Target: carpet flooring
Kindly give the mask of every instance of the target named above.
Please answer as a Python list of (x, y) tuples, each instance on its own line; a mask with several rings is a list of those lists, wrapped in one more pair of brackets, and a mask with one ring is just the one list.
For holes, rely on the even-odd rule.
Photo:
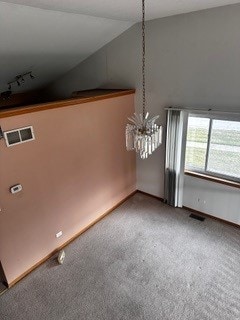
[(82, 235), (65, 249), (66, 257), (64, 264), (59, 266), (54, 258), (50, 259), (0, 297), (0, 320), (7, 320), (78, 320), (129, 320), (133, 319), (166, 320), (240, 320), (240, 229), (219, 222), (209, 218), (202, 222), (189, 218), (189, 211), (172, 208), (151, 197), (137, 193), (118, 208)]

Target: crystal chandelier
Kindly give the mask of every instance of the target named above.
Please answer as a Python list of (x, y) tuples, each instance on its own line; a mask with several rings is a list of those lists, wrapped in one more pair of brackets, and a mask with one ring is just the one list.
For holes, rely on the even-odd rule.
[(149, 112), (146, 113), (145, 82), (145, 0), (142, 0), (142, 98), (143, 110), (142, 114), (137, 115), (135, 112), (134, 116), (128, 119), (131, 123), (126, 125), (126, 147), (128, 151), (134, 150), (139, 154), (142, 159), (146, 159), (162, 142), (162, 127), (156, 124), (155, 121), (160, 117), (158, 116), (149, 119)]

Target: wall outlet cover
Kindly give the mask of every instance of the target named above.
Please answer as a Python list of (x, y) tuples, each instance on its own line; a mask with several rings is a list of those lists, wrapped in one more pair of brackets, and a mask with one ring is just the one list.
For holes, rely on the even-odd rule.
[(57, 234), (56, 232), (56, 238), (58, 238), (62, 236), (63, 234), (62, 230), (61, 232), (60, 230)]

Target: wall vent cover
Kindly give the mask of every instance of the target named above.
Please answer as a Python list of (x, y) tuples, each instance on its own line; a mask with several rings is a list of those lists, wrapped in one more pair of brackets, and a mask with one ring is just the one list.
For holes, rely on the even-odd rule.
[(194, 214), (190, 214), (189, 217), (190, 217), (197, 220), (202, 221), (206, 220), (205, 219), (204, 217)]
[(6, 143), (7, 147), (13, 146), (19, 144), (34, 140), (35, 140), (35, 138), (32, 125), (27, 127), (12, 130), (10, 131), (6, 131), (4, 132), (4, 136)]

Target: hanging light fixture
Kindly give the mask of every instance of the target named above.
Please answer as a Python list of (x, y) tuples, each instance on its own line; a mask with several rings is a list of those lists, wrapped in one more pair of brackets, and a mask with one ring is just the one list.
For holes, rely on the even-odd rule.
[(126, 125), (126, 147), (128, 151), (134, 150), (139, 154), (142, 159), (146, 159), (162, 142), (162, 126), (157, 125), (155, 122), (160, 116), (156, 116), (152, 118), (149, 118), (149, 114), (146, 110), (145, 85), (145, 0), (142, 0), (142, 105), (143, 109), (142, 114), (136, 114), (135, 112), (133, 117), (127, 119), (132, 123)]

